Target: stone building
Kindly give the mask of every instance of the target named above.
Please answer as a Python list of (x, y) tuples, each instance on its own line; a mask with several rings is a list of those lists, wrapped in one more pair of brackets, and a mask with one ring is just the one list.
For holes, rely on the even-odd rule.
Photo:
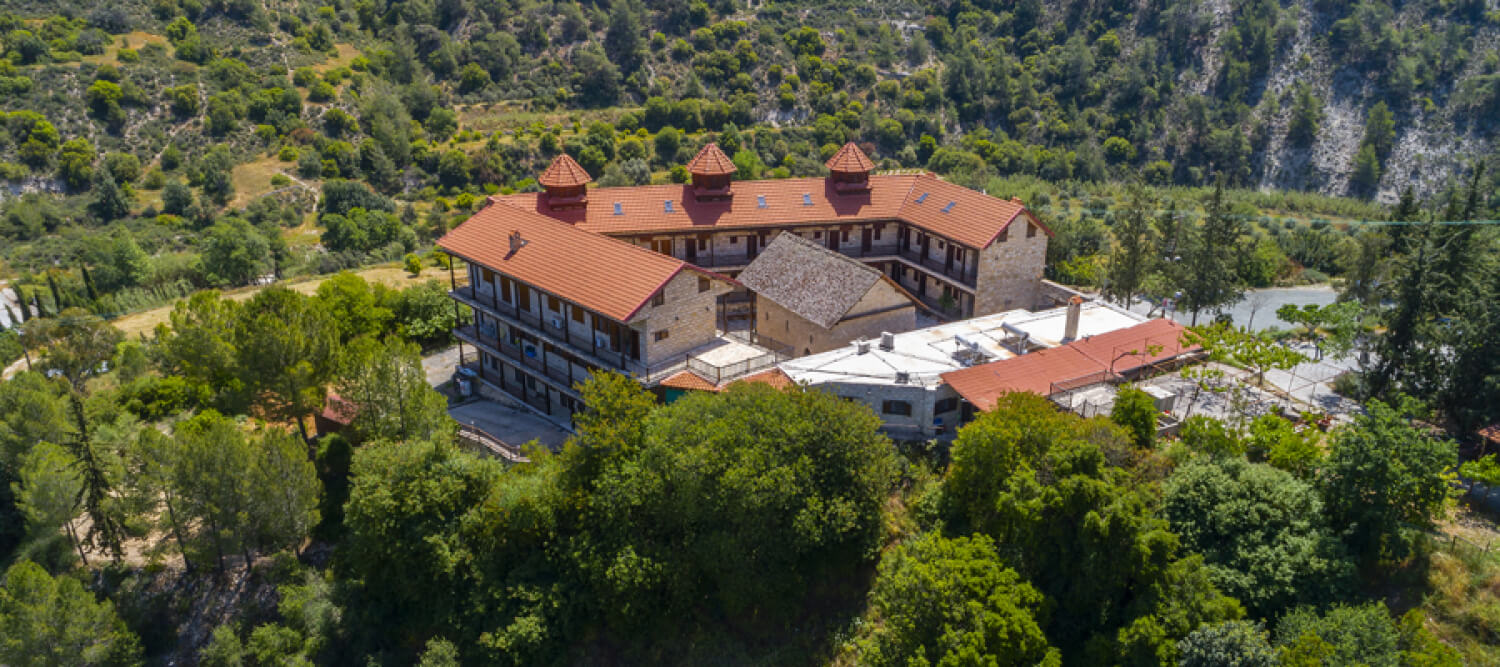
[[(473, 321), (461, 323), (455, 335), (478, 352), (476, 361), (464, 365), (481, 392), (523, 404), (565, 424), (580, 406), (575, 384), (600, 369), (626, 373), (655, 389), (672, 377), (680, 384), (723, 386), (736, 379), (765, 372), (787, 356), (835, 347), (850, 339), (913, 327), (913, 304), (944, 317), (968, 317), (1031, 307), (1044, 300), (1041, 278), (1049, 231), (1016, 199), (1000, 199), (947, 182), (930, 173), (874, 173), (874, 165), (856, 145), (847, 144), (827, 162), (828, 177), (734, 182), (735, 165), (715, 144), (707, 144), (689, 164), (689, 184), (590, 189), (588, 173), (567, 155), (559, 155), (537, 179), (544, 191), (491, 197), (484, 208), (438, 241), (440, 249), (467, 263), (469, 286), (453, 288), (452, 298), (473, 308)], [(731, 334), (757, 315), (754, 294), (737, 280), (783, 231), (795, 235), (799, 249), (812, 244), (870, 269), (858, 274), (868, 288), (840, 311), (847, 295), (813, 295), (795, 303), (785, 295), (763, 300), (788, 337), (797, 317), (805, 327), (791, 340), (767, 339), (777, 350), (754, 344), (757, 338)]]
[(916, 304), (913, 297), (880, 271), (791, 232), (784, 232), (778, 236), (736, 277), (754, 297), (752, 328), (758, 343), (781, 351), (788, 356), (801, 356), (843, 346), (854, 340), (873, 338), (886, 331), (906, 331), (916, 328)]

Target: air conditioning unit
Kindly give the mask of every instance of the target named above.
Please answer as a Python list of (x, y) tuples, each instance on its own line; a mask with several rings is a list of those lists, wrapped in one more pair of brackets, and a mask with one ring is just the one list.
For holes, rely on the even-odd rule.
[(550, 321), (551, 325), (555, 328), (563, 328), (563, 320), (561, 316), (551, 316)]
[(908, 384), (910, 381), (910, 373), (903, 371), (897, 371), (895, 378), (895, 382), (898, 384)]
[(892, 351), (894, 348), (894, 334), (887, 332), (882, 332), (880, 338), (880, 349), (886, 351)]
[(601, 348), (609, 348), (609, 338), (606, 334), (596, 331), (594, 333), (594, 346)]
[(861, 340), (855, 342), (856, 354), (867, 354), (870, 350), (870, 342)]

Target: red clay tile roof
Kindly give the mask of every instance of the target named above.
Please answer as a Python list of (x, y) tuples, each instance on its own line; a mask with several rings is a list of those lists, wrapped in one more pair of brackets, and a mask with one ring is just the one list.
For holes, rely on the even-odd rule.
[(684, 370), (670, 376), (660, 382), (660, 386), (678, 389), (716, 392), (719, 388), (708, 380), (689, 370)]
[(574, 187), (584, 185), (592, 181), (586, 170), (567, 154), (563, 153), (556, 157), (537, 179), (540, 184), (545, 187)]
[(1500, 442), (1500, 422), (1483, 428), (1478, 431), (1478, 435), (1483, 439), (1493, 442)]
[[(659, 289), (684, 268), (721, 280), (730, 281), (721, 275), (699, 269), (684, 262), (607, 236), (591, 233), (549, 217), (505, 206), (490, 205), (438, 240), (439, 247), (453, 254), (503, 273), (539, 289), (555, 294), (620, 322), (627, 322)], [(525, 245), (512, 252), (509, 236), (518, 231)]]
[(687, 166), (689, 173), (697, 175), (729, 175), (736, 172), (736, 168), (730, 158), (714, 143), (709, 143), (703, 147)]
[(327, 391), (324, 407), (320, 415), (323, 419), (346, 426), (351, 424), (357, 413), (357, 406), (331, 391)]
[(745, 377), (731, 382), (730, 385), (741, 382), (766, 384), (777, 389), (784, 389), (795, 384), (793, 380), (785, 373), (778, 368), (772, 368), (772, 369), (751, 375)]
[(982, 412), (993, 408), (998, 397), (1008, 392), (1030, 392), (1045, 396), (1050, 395), (1053, 382), (1075, 378), (1101, 371), (1102, 367), (1096, 360), (1069, 346), (1046, 349), (1012, 358), (942, 374), (942, 379)]
[[(1134, 326), (1084, 338), (1074, 341), (1070, 345), (1102, 364), (1105, 369), (1110, 369), (1117, 373), (1126, 373), (1149, 364), (1176, 357), (1184, 353), (1202, 349), (1197, 345), (1182, 346), (1181, 338), (1185, 327), (1169, 319), (1157, 318)], [(1151, 353), (1151, 347), (1160, 347), (1155, 353)]]
[[(1062, 346), (943, 374), (941, 378), (980, 410), (991, 409), (1000, 395), (1010, 392), (1030, 392), (1045, 396), (1050, 395), (1054, 384), (1097, 374), (1100, 380), (1199, 349), (1196, 345), (1185, 347), (1180, 342), (1182, 326), (1169, 320), (1158, 318), (1131, 327), (1081, 339)], [(1149, 347), (1160, 345), (1160, 349), (1151, 355)]]
[(794, 384), (793, 380), (778, 368), (770, 369), (731, 381), (723, 385), (716, 386), (708, 380), (697, 374), (688, 370), (681, 371), (670, 376), (660, 382), (660, 386), (679, 389), (717, 392), (725, 390), (730, 386), (741, 382), (766, 384), (776, 389), (784, 389)]
[[(829, 178), (808, 178), (735, 182), (733, 198), (698, 201), (689, 185), (663, 185), (592, 189), (592, 204), (586, 208), (554, 210), (542, 203), (536, 192), (492, 197), (492, 201), (555, 218), (592, 232), (619, 235), (720, 230), (869, 221), (903, 220), (971, 247), (985, 248), (1014, 221), (1025, 220), (1036, 224), (1049, 236), (1053, 233), (1034, 218), (1018, 201), (998, 199), (942, 180), (931, 174), (871, 175), (869, 192), (838, 193)], [(672, 201), (672, 212), (667, 212), (664, 201)], [(946, 214), (942, 210), (950, 201), (955, 203)]]
[(857, 172), (868, 172), (874, 170), (874, 165), (867, 155), (852, 142), (848, 142), (835, 153), (824, 165), (831, 171), (850, 173)]

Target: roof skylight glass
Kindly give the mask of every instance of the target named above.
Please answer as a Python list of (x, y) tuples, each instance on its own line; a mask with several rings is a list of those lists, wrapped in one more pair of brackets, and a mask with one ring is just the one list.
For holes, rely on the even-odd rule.
[(804, 206), (811, 206), (813, 202), (812, 201), (810, 193), (804, 193), (802, 196)]
[(767, 208), (767, 204), (766, 200), (765, 195), (756, 195), (757, 203), (757, 207), (762, 209)]
[(665, 212), (670, 213), (674, 212), (674, 206), (672, 200), (664, 200), (664, 208)]
[(915, 200), (915, 203), (920, 204), (924, 203), (927, 197), (928, 197), (928, 193), (924, 192)]
[(613, 214), (617, 216), (623, 215), (622, 202), (613, 202)]

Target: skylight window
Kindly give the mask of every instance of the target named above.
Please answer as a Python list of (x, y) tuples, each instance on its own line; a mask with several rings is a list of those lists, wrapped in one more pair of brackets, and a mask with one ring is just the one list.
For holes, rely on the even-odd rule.
[(664, 200), (664, 210), (666, 213), (670, 213), (674, 212), (674, 205), (672, 200)]
[(944, 213), (949, 213), (953, 209), (956, 204), (956, 201), (950, 201), (940, 210)]
[(928, 196), (928, 193), (924, 192), (915, 200), (915, 203), (920, 204), (924, 203)]
[(802, 195), (803, 205), (806, 206), (810, 206), (813, 204), (810, 193), (805, 193)]
[(767, 208), (767, 203), (765, 195), (756, 195), (757, 203), (757, 207), (761, 209)]
[(623, 215), (622, 202), (613, 202), (613, 214), (617, 216)]

